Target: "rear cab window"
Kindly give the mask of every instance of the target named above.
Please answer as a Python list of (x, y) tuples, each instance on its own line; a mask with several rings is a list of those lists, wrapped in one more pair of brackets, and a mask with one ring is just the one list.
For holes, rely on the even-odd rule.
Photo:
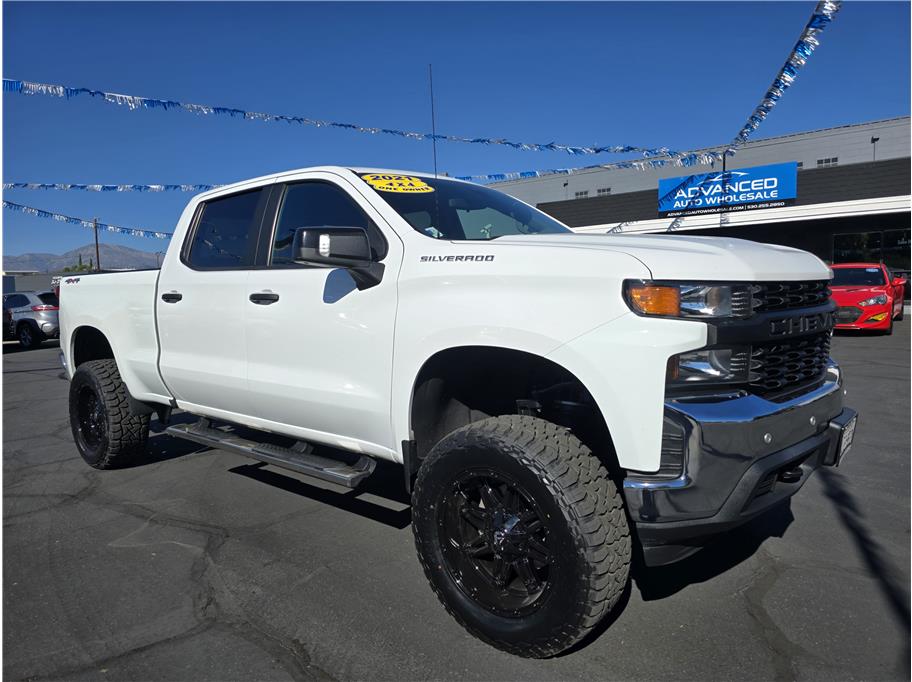
[(256, 262), (258, 237), (265, 201), (268, 196), (268, 188), (256, 189), (217, 198), (204, 202), (199, 209), (196, 222), (183, 256), (184, 263), (195, 269), (231, 269), (252, 267)]

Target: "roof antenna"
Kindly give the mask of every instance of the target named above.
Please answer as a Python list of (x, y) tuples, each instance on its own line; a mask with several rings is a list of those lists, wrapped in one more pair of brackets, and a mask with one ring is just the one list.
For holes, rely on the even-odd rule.
[(436, 140), (436, 134), (435, 111), (434, 101), (433, 82), (432, 66), (430, 63), (428, 66), (429, 79), (431, 112), (432, 134), (433, 161), (434, 169), (434, 177), (437, 178), (437, 163)]

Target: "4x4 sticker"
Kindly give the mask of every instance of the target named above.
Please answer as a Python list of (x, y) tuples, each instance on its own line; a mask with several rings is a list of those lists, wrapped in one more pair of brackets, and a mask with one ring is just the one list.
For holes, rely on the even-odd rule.
[(435, 189), (417, 177), (403, 175), (381, 174), (368, 174), (360, 177), (377, 191), (400, 193), (426, 193), (433, 192)]

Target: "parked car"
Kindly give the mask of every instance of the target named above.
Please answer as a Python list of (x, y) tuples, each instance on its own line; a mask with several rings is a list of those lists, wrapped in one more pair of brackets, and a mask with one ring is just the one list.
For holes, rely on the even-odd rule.
[(3, 341), (15, 339), (15, 336), (12, 324), (12, 313), (10, 309), (4, 305), (3, 310)]
[[(76, 447), (88, 465), (102, 470), (143, 461), (152, 413), (167, 422), (173, 407), (200, 416), (198, 423), (171, 425), (168, 433), (351, 488), (373, 474), (377, 459), (401, 463), (412, 502), (412, 527), (419, 559), (435, 593), (458, 622), (474, 635), (517, 656), (553, 656), (583, 638), (620, 602), (627, 586), (633, 553), (650, 565), (668, 564), (791, 497), (818, 467), (837, 465), (852, 443), (857, 414), (844, 405), (844, 374), (829, 357), (833, 310), (827, 288), (832, 273), (818, 258), (801, 250), (728, 238), (669, 236), (581, 235), (527, 204), (490, 188), (423, 174), (323, 166), (268, 176), (201, 194), (188, 202), (159, 270), (82, 275), (61, 282), (62, 362), (71, 380), (69, 414)], [(288, 437), (284, 448), (269, 433)]]
[(891, 334), (894, 320), (902, 320), (904, 315), (904, 288), (907, 280), (894, 276), (883, 263), (841, 263), (832, 266), (833, 278), (830, 284), (833, 298), (837, 305), (835, 328), (840, 329), (871, 330)]
[(25, 291), (4, 294), (4, 309), (9, 309), (11, 315), (10, 326), (12, 335), (19, 340), (20, 345), (24, 348), (29, 349), (36, 348), (45, 340), (59, 337), (59, 324), (58, 319), (59, 309), (58, 296), (52, 291)]

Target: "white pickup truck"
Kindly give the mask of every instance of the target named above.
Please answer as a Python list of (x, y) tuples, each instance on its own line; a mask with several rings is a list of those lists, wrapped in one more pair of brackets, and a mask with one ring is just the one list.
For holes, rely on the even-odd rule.
[(834, 306), (828, 295), (829, 268), (814, 256), (796, 249), (725, 238), (666, 236), (580, 236), (536, 209), (490, 188), (426, 174), (320, 166), (258, 178), (198, 195), (185, 207), (160, 270), (71, 276), (60, 283), (62, 361), (70, 380), (70, 417), (77, 448), (89, 465), (102, 469), (141, 463), (152, 414), (167, 422), (175, 408), (199, 417), (199, 422), (171, 425), (168, 433), (345, 486), (356, 487), (382, 459), (400, 463), (411, 498), (416, 549), (431, 586), (450, 613), (470, 632), (499, 648), (522, 656), (549, 657), (577, 642), (613, 608), (627, 585), (632, 555), (651, 565), (670, 563), (793, 495), (818, 466), (837, 465), (851, 444), (857, 415), (843, 404), (843, 377), (829, 353)]

